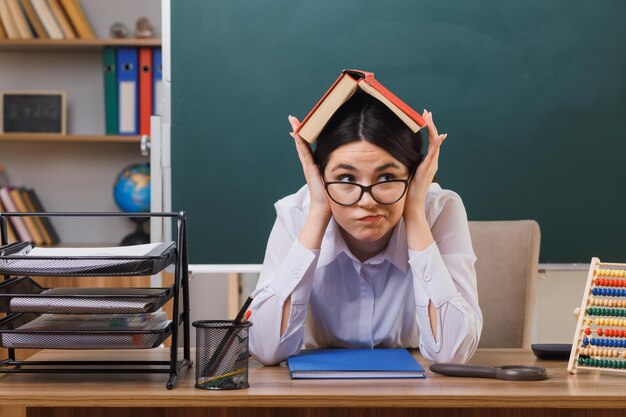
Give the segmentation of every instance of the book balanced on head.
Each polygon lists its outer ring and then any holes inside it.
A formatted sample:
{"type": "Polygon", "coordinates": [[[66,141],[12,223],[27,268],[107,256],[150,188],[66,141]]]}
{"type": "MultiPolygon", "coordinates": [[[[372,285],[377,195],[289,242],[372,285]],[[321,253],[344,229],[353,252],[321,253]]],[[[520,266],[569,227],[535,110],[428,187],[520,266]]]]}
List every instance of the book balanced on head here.
{"type": "Polygon", "coordinates": [[[358,70],[343,69],[339,77],[304,119],[294,133],[298,134],[309,143],[313,143],[337,109],[344,103],[359,89],[379,100],[395,113],[412,131],[416,132],[427,124],[422,116],[401,100],[374,78],[374,73],[358,70]]]}

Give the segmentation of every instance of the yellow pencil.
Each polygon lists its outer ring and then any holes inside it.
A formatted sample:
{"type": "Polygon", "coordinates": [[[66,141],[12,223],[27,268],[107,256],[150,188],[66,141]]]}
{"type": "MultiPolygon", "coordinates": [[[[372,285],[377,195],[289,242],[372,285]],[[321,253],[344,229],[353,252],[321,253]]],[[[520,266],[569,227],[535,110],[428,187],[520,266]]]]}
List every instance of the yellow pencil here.
{"type": "Polygon", "coordinates": [[[243,372],[247,369],[243,368],[242,368],[241,369],[221,375],[213,377],[208,377],[200,378],[198,383],[203,384],[208,383],[222,378],[238,374],[243,372]]]}

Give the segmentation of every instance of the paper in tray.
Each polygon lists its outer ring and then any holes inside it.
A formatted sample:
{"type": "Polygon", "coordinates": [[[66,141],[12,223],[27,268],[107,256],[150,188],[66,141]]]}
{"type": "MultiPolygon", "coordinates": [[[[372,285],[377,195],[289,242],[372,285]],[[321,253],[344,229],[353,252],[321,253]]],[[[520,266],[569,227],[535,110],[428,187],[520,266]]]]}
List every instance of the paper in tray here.
{"type": "Polygon", "coordinates": [[[0,321],[0,343],[2,347],[17,348],[80,349],[144,349],[156,347],[171,334],[172,329],[171,320],[166,320],[164,312],[130,315],[115,314],[105,315],[73,315],[45,314],[41,315],[16,313],[0,321]]]}
{"type": "Polygon", "coordinates": [[[159,308],[172,296],[171,288],[54,288],[45,290],[38,295],[13,297],[10,301],[10,312],[63,313],[146,313],[154,311],[159,308]]]}
{"type": "Polygon", "coordinates": [[[78,350],[121,349],[149,349],[159,346],[169,335],[169,333],[127,334],[120,335],[110,334],[74,334],[70,335],[60,334],[33,334],[7,333],[1,334],[1,346],[8,348],[49,349],[78,350]]]}
{"type": "Polygon", "coordinates": [[[173,262],[176,256],[174,242],[160,242],[151,244],[119,247],[77,248],[35,248],[28,252],[17,255],[0,256],[0,274],[27,275],[67,276],[77,275],[86,276],[105,275],[109,276],[122,275],[152,275],[158,273],[173,262]]]}

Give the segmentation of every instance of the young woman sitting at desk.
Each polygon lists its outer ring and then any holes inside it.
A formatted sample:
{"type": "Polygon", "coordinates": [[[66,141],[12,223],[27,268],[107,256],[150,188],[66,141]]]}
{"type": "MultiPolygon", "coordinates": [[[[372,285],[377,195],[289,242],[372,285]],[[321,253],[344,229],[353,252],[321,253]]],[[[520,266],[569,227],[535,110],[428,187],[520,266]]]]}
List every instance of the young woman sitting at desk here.
{"type": "MultiPolygon", "coordinates": [[[[336,112],[320,134],[314,153],[302,138],[292,133],[307,184],[295,193],[276,202],[277,218],[269,238],[262,270],[251,307],[250,351],[263,364],[276,364],[306,348],[419,348],[425,357],[440,362],[464,362],[472,356],[478,344],[482,326],[482,316],[478,303],[474,263],[476,259],[472,248],[465,209],[460,196],[433,182],[437,170],[440,147],[447,135],[438,133],[431,113],[424,110],[429,142],[426,157],[421,156],[422,141],[419,132],[415,134],[387,107],[367,94],[358,92],[336,112]]],[[[300,122],[291,115],[289,120],[294,131],[300,122]]]]}

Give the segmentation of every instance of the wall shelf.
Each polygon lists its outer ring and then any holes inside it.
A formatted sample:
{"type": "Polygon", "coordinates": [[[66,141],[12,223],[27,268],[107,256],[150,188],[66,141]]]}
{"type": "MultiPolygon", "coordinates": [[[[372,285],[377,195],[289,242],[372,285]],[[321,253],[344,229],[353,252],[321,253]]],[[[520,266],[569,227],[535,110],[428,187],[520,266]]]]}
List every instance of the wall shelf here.
{"type": "Polygon", "coordinates": [[[15,50],[26,51],[30,50],[37,51],[50,49],[53,50],[65,49],[69,50],[76,49],[100,49],[106,46],[113,46],[117,47],[126,46],[149,46],[156,47],[161,46],[161,38],[149,38],[145,39],[133,38],[123,38],[119,39],[113,38],[103,38],[90,40],[82,39],[69,40],[65,39],[55,40],[57,39],[15,39],[11,40],[7,39],[0,41],[0,50],[15,50]]]}
{"type": "Polygon", "coordinates": [[[21,142],[25,143],[30,142],[46,142],[69,143],[139,143],[141,136],[129,135],[66,135],[56,134],[34,133],[9,133],[5,134],[0,134],[0,142],[21,142]]]}

